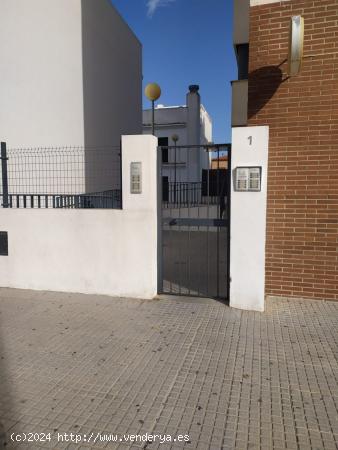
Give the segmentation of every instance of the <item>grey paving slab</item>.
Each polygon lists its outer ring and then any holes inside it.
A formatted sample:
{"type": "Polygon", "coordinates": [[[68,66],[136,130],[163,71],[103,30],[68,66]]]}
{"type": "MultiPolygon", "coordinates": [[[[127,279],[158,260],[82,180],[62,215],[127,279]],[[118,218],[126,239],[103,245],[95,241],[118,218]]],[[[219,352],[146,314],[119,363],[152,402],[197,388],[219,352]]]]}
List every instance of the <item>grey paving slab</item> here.
{"type": "Polygon", "coordinates": [[[166,297],[150,301],[67,294],[0,289],[0,442],[8,448],[21,449],[102,449],[156,449],[338,449],[338,303],[271,299],[264,314],[234,310],[216,301],[166,297]],[[12,436],[23,441],[13,443],[12,436]]]}

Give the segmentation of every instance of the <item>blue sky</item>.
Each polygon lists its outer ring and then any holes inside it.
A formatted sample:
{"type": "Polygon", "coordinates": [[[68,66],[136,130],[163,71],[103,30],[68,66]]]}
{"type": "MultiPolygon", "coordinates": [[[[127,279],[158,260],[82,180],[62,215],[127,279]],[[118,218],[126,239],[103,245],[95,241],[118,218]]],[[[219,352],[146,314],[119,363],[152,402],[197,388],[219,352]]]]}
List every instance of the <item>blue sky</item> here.
{"type": "MultiPolygon", "coordinates": [[[[199,84],[202,102],[212,117],[214,129],[214,142],[230,142],[230,110],[231,100],[230,81],[237,78],[235,59],[232,44],[232,0],[111,0],[112,2],[143,44],[143,66],[144,86],[149,82],[154,81],[160,84],[162,93],[159,103],[169,106],[185,104],[185,98],[189,84],[199,84]]],[[[149,107],[149,101],[144,97],[144,107],[149,107]]]]}

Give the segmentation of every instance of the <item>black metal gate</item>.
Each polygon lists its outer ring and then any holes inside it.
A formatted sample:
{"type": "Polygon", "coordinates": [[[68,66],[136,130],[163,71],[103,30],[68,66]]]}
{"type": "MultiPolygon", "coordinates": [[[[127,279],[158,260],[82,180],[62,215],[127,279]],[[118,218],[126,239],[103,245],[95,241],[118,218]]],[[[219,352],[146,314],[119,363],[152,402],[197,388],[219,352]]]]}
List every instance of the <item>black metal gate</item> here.
{"type": "Polygon", "coordinates": [[[217,145],[177,146],[159,147],[162,157],[161,172],[162,194],[162,261],[161,292],[165,294],[219,298],[228,300],[229,282],[229,263],[230,187],[230,172],[231,144],[218,144],[217,145]]]}

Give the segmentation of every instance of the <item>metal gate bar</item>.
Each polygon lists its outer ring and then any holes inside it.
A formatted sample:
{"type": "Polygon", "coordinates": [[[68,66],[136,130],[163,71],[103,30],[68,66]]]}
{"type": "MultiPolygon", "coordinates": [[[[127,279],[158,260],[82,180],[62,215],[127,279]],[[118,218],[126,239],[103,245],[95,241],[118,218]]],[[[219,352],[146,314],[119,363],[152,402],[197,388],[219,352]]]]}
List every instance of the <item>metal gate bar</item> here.
{"type": "Polygon", "coordinates": [[[163,265],[162,286],[161,292],[167,294],[222,298],[227,300],[229,289],[229,266],[230,182],[229,169],[220,165],[226,158],[221,159],[222,155],[227,157],[229,165],[231,150],[231,144],[214,144],[216,145],[163,146],[159,148],[161,152],[165,149],[168,153],[166,162],[161,165],[161,173],[163,190],[162,207],[162,222],[161,226],[163,239],[162,258],[163,265]]]}

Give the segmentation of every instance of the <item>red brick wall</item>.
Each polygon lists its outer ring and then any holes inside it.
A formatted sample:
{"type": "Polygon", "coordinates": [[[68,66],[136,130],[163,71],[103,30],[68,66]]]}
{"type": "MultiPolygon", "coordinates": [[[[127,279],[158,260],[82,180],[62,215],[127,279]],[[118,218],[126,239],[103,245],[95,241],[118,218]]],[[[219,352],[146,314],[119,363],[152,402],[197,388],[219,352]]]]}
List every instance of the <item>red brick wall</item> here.
{"type": "Polygon", "coordinates": [[[338,0],[292,0],[253,7],[250,14],[249,115],[249,125],[270,125],[266,263],[266,294],[307,298],[338,299],[338,0]],[[288,33],[290,16],[302,14],[305,20],[305,57],[302,71],[300,75],[287,80],[287,69],[288,33]]]}

